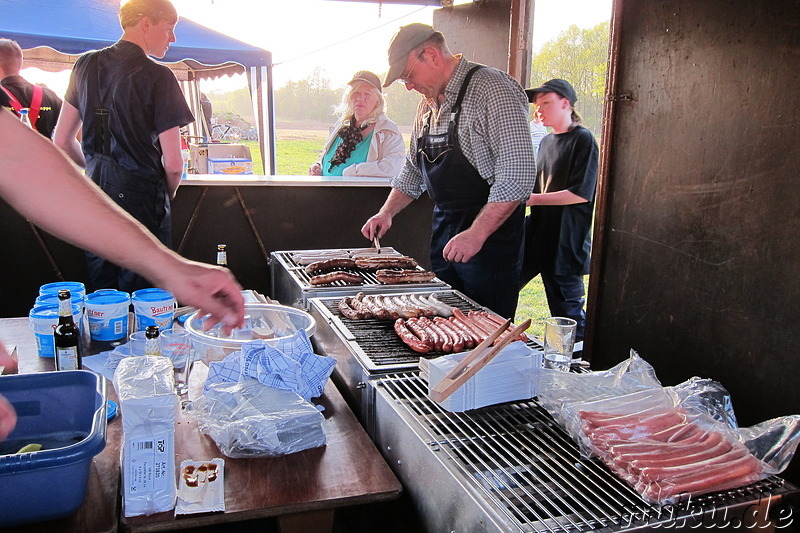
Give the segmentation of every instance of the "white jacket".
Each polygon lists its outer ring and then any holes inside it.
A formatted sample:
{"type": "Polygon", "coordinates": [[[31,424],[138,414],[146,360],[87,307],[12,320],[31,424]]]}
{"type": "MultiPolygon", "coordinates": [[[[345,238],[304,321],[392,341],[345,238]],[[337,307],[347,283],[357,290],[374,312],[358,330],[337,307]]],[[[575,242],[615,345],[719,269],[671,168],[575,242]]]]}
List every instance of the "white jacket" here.
{"type": "MultiPolygon", "coordinates": [[[[342,176],[379,177],[393,177],[398,175],[404,163],[406,148],[401,134],[396,124],[384,114],[378,117],[370,144],[366,162],[351,165],[343,169],[342,176]]],[[[334,126],[331,134],[326,142],[318,162],[322,166],[322,158],[328,151],[335,140],[343,119],[339,119],[334,126]]]]}

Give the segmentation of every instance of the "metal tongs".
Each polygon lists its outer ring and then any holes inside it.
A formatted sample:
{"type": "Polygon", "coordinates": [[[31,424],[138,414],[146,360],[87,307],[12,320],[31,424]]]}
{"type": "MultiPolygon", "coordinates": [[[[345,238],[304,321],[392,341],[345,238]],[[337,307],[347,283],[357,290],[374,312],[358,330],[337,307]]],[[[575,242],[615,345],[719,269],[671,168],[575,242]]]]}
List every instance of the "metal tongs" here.
{"type": "Polygon", "coordinates": [[[373,243],[376,249],[378,254],[382,253],[381,252],[381,247],[380,242],[377,236],[377,234],[373,239],[373,243]]]}
{"type": "Polygon", "coordinates": [[[522,333],[529,328],[532,320],[528,319],[515,328],[498,343],[492,347],[492,343],[505,332],[506,332],[511,324],[511,320],[508,320],[481,343],[466,357],[447,374],[430,392],[430,399],[439,403],[445,400],[488,363],[504,348],[522,333]]]}

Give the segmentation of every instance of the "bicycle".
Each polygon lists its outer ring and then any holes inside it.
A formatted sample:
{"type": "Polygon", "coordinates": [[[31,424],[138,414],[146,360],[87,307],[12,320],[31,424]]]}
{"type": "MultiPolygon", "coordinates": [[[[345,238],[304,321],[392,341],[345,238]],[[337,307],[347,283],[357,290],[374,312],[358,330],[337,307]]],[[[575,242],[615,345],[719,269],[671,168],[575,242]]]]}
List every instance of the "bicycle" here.
{"type": "Polygon", "coordinates": [[[228,124],[214,124],[211,133],[211,139],[216,142],[233,141],[237,141],[241,139],[242,135],[241,129],[236,126],[228,124]]]}

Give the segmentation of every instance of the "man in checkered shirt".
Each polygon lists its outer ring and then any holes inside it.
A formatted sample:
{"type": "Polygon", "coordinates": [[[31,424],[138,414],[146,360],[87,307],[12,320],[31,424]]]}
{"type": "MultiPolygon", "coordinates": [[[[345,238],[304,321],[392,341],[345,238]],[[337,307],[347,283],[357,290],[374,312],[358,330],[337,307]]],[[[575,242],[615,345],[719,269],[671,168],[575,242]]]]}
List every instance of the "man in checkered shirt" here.
{"type": "Polygon", "coordinates": [[[449,52],[443,35],[430,26],[416,23],[401,27],[392,40],[388,52],[390,67],[383,86],[398,80],[423,95],[412,132],[409,153],[400,174],[391,180],[392,190],[380,211],[366,222],[361,231],[369,239],[383,236],[389,229],[394,216],[425,191],[435,203],[431,243],[431,266],[439,278],[476,301],[505,317],[513,319],[517,305],[523,236],[524,202],[532,191],[535,177],[535,162],[528,124],[528,99],[519,83],[502,71],[473,63],[449,52]]]}

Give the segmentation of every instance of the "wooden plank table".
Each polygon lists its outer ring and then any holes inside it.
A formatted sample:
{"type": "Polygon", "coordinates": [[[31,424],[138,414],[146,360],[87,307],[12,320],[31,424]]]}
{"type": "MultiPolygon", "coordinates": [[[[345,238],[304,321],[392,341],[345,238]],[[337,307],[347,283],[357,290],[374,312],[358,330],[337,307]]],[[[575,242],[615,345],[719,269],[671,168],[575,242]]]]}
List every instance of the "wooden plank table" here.
{"type": "MultiPolygon", "coordinates": [[[[176,468],[184,459],[206,460],[218,457],[225,459],[225,513],[174,516],[172,512],[120,519],[120,529],[136,532],[162,531],[221,524],[266,517],[276,517],[282,531],[331,531],[335,508],[396,499],[401,494],[401,485],[359,423],[334,385],[329,381],[322,396],[315,401],[324,407],[327,446],[276,458],[252,459],[232,459],[223,456],[211,439],[199,432],[194,421],[183,412],[178,415],[176,426],[176,468]]],[[[66,526],[75,522],[76,529],[57,527],[48,530],[71,531],[111,531],[98,528],[91,521],[93,514],[104,513],[102,506],[108,506],[121,516],[116,496],[119,486],[119,451],[121,436],[121,424],[118,418],[110,423],[107,447],[94,461],[107,467],[101,472],[93,466],[90,488],[97,482],[98,499],[87,500],[66,526]],[[113,491],[113,504],[107,500],[113,491]]],[[[0,319],[0,339],[18,346],[20,351],[20,373],[53,369],[36,356],[35,344],[25,319],[0,319]]],[[[196,364],[190,377],[191,394],[198,394],[208,370],[204,364],[196,364]]],[[[23,531],[42,531],[43,524],[35,524],[23,531]]],[[[117,396],[110,385],[110,396],[117,396]]]]}
{"type": "MultiPolygon", "coordinates": [[[[108,423],[105,449],[93,458],[90,468],[86,498],[76,513],[63,519],[36,523],[3,529],[3,532],[26,533],[40,533],[44,531],[55,531],[67,533],[110,532],[117,531],[119,514],[120,446],[122,431],[121,421],[118,416],[108,423]]],[[[19,361],[19,372],[27,374],[54,370],[54,359],[39,357],[34,336],[29,327],[27,318],[2,318],[0,322],[0,341],[17,346],[19,361]]],[[[109,399],[117,400],[113,386],[109,382],[108,387],[109,399]]]]}

